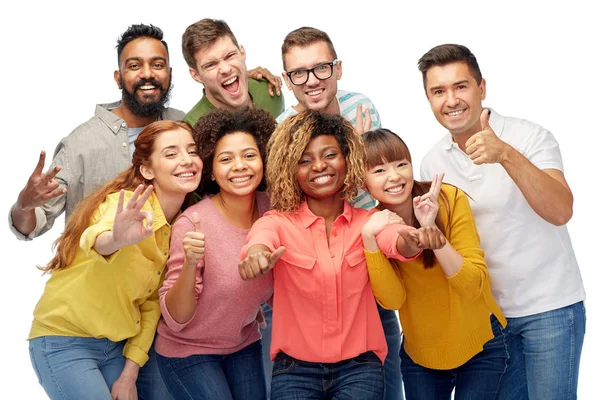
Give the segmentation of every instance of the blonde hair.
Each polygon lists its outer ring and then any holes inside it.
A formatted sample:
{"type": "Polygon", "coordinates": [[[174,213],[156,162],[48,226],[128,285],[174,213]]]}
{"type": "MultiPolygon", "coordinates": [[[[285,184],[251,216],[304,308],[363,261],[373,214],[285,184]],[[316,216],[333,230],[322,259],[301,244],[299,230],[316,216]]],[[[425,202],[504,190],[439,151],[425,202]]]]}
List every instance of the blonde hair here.
{"type": "Polygon", "coordinates": [[[362,187],[365,171],[365,155],[362,139],[349,122],[339,115],[330,115],[311,110],[307,110],[287,118],[277,126],[267,145],[267,165],[266,174],[268,190],[272,209],[282,212],[288,212],[295,211],[304,200],[304,194],[301,190],[296,178],[298,163],[310,140],[321,135],[330,135],[336,138],[346,162],[346,175],[342,191],[343,198],[347,201],[352,201],[357,195],[358,187],[362,187]]]}

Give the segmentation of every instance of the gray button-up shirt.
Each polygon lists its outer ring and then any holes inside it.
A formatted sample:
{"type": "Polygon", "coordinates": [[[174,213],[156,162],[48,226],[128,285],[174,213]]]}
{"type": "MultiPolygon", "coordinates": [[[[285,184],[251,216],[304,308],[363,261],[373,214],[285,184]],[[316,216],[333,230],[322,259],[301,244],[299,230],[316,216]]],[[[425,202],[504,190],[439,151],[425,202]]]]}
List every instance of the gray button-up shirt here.
{"type": "MultiPolygon", "coordinates": [[[[36,221],[36,227],[27,237],[14,228],[10,210],[9,214],[9,227],[19,240],[30,240],[48,231],[53,225],[56,218],[66,211],[66,219],[70,216],[78,202],[131,165],[131,160],[127,135],[128,129],[125,121],[110,111],[120,105],[120,101],[114,103],[97,105],[94,116],[89,120],[76,128],[71,134],[61,140],[56,149],[50,168],[60,165],[62,169],[55,178],[60,186],[68,189],[67,193],[52,199],[42,206],[35,209],[36,221]]],[[[171,120],[183,120],[185,114],[181,111],[168,107],[158,119],[171,120]]]]}

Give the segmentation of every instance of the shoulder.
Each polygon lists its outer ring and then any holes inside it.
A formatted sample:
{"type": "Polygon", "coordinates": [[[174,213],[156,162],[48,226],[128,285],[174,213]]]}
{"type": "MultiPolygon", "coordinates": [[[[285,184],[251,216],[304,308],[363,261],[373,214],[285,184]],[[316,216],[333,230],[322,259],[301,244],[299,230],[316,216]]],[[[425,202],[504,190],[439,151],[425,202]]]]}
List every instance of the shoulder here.
{"type": "Polygon", "coordinates": [[[279,123],[280,123],[285,119],[290,116],[294,115],[297,113],[293,107],[291,106],[290,106],[282,113],[276,118],[276,122],[279,123]]]}
{"type": "Polygon", "coordinates": [[[490,119],[490,123],[495,131],[501,129],[500,137],[505,141],[509,143],[514,143],[518,146],[519,143],[527,142],[533,138],[543,136],[552,135],[549,131],[540,125],[523,118],[519,118],[503,116],[493,111],[492,116],[493,119],[490,119]]]}
{"type": "Polygon", "coordinates": [[[176,121],[182,120],[185,118],[185,114],[183,111],[173,108],[168,107],[163,113],[161,117],[165,120],[169,120],[176,121]]]}

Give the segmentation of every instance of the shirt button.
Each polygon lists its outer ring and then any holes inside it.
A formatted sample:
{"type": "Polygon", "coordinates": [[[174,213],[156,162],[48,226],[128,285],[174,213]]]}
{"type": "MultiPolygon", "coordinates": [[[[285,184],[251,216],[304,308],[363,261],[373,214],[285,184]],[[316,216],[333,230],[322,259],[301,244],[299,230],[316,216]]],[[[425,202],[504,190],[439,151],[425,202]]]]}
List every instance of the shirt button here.
{"type": "Polygon", "coordinates": [[[168,230],[167,232],[166,230],[164,233],[165,236],[168,236],[169,234],[168,230]]]}
{"type": "Polygon", "coordinates": [[[127,143],[125,142],[123,142],[122,145],[122,147],[127,147],[127,143]]]}
{"type": "Polygon", "coordinates": [[[151,293],[151,289],[148,289],[148,293],[151,293]]]}
{"type": "Polygon", "coordinates": [[[136,321],[136,324],[139,324],[140,321],[138,321],[140,320],[136,321]]]}
{"type": "Polygon", "coordinates": [[[122,122],[121,126],[124,127],[126,127],[126,123],[124,122],[122,122]]]}
{"type": "Polygon", "coordinates": [[[161,275],[161,272],[159,271],[158,270],[157,275],[161,275]]]}
{"type": "Polygon", "coordinates": [[[335,254],[330,254],[331,256],[331,258],[335,258],[335,254]]]}
{"type": "Polygon", "coordinates": [[[164,255],[167,256],[167,252],[164,252],[164,255]]]}

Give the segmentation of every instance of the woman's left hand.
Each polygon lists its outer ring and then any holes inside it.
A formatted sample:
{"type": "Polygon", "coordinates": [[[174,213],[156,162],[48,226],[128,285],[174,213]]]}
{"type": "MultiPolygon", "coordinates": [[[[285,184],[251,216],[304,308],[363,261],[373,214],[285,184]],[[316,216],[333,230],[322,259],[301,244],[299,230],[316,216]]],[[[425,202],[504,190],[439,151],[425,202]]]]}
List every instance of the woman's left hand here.
{"type": "Polygon", "coordinates": [[[435,222],[439,209],[438,197],[440,192],[444,173],[438,175],[434,175],[429,192],[423,195],[413,198],[413,207],[415,216],[422,227],[435,225],[435,222]]]}

